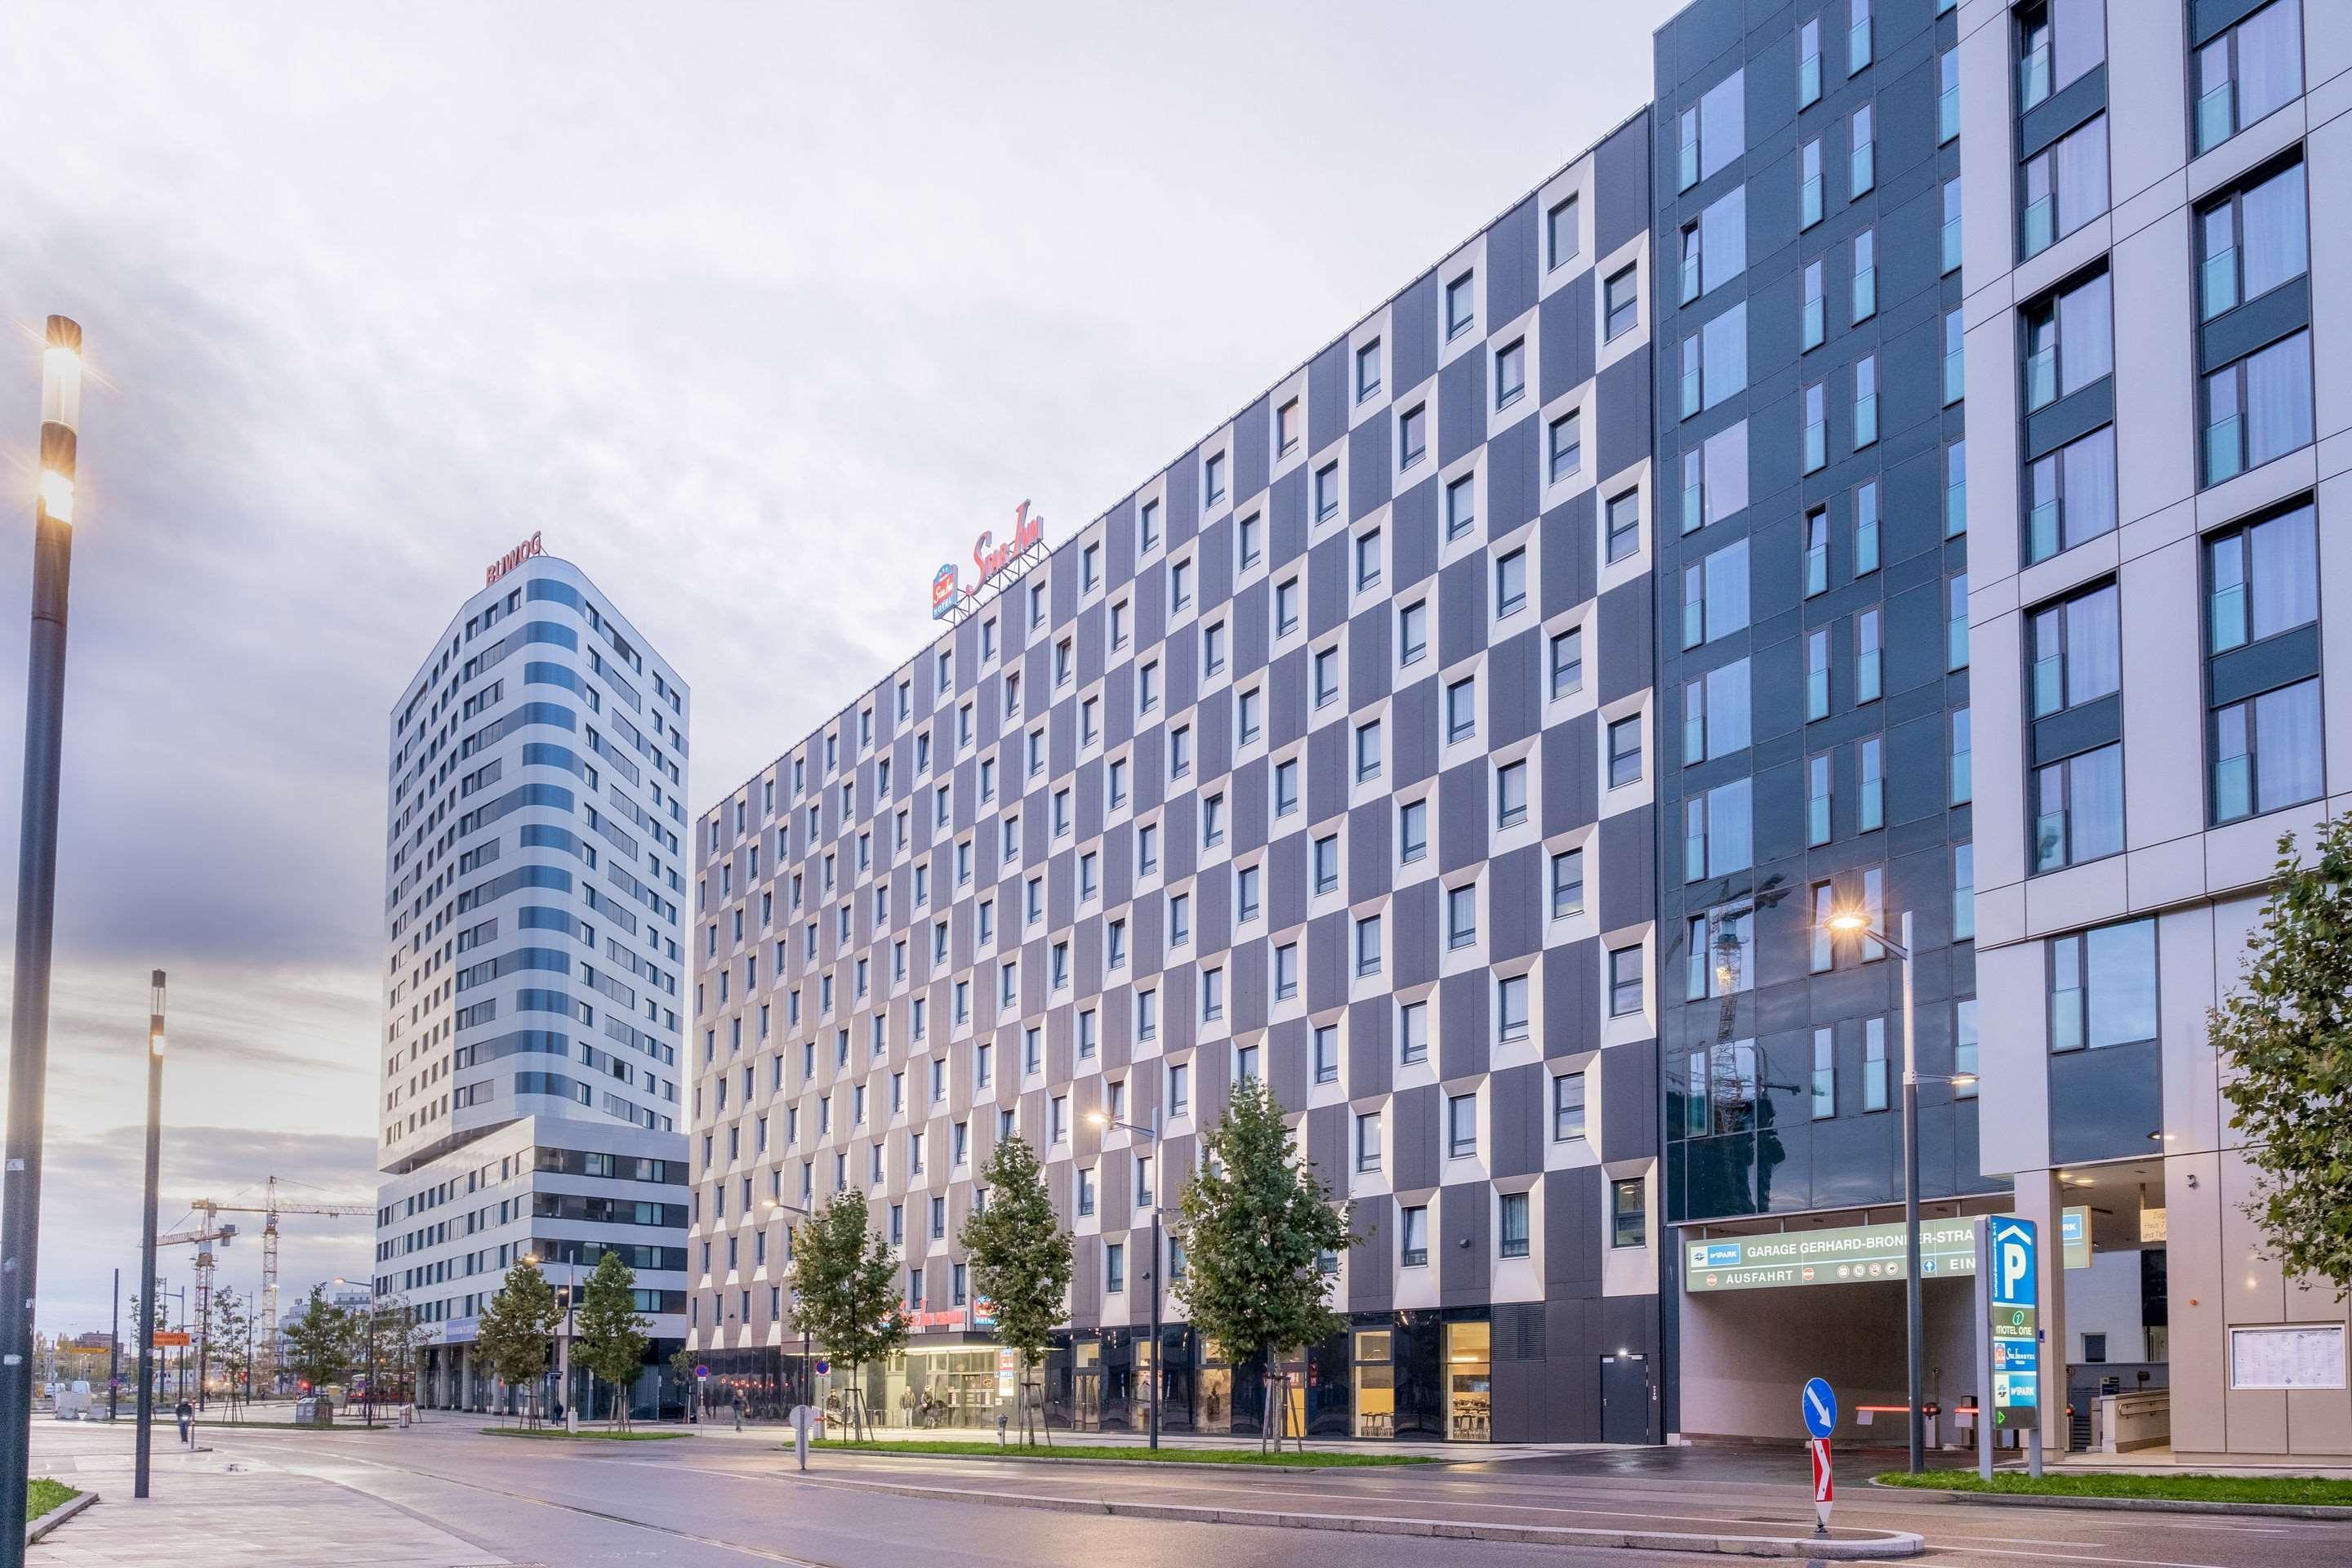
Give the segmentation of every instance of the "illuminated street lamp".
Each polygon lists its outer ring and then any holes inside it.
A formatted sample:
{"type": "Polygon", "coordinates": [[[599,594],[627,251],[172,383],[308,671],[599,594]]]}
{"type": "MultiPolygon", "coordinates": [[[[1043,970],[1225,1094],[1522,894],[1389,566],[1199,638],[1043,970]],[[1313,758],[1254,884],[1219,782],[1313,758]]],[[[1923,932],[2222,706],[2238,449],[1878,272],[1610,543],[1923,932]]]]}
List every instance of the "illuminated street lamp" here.
{"type": "Polygon", "coordinates": [[[35,497],[35,533],[15,949],[5,1200],[0,1200],[0,1568],[23,1568],[25,1543],[14,1522],[26,1515],[34,1362],[34,1320],[47,1070],[66,643],[82,367],[80,326],[68,317],[48,317],[44,345],[39,467],[35,497]]]}
{"type": "Polygon", "coordinates": [[[1118,1120],[1100,1110],[1087,1112],[1087,1121],[1103,1129],[1119,1128],[1150,1141],[1154,1165],[1151,1201],[1152,1237],[1150,1327],[1149,1447],[1156,1450],[1160,1447],[1161,1394],[1163,1386],[1160,1275],[1163,1252],[1160,1192],[1166,1173],[1159,1168],[1160,1152],[1160,1110],[1154,1106],[1152,1125],[1147,1126],[1118,1120]]]}
{"type": "MultiPolygon", "coordinates": [[[[803,1403],[814,1406],[820,1405],[814,1388],[811,1370],[813,1366],[811,1336],[804,1323],[803,1336],[801,1379],[803,1403]]],[[[761,1202],[761,1210],[772,1210],[798,1215],[804,1219],[811,1217],[809,1210],[772,1198],[761,1202]]]]}

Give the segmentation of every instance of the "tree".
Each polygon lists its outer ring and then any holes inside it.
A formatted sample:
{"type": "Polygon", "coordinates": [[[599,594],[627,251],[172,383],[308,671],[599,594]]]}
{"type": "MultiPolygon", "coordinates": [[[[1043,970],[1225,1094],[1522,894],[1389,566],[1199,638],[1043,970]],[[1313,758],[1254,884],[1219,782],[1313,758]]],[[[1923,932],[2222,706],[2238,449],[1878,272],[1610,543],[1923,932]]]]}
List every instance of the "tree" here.
{"type": "Polygon", "coordinates": [[[214,1290],[208,1309],[207,1336],[210,1359],[226,1381],[226,1393],[233,1413],[239,1398],[248,1399],[252,1358],[248,1333],[250,1315],[245,1300],[226,1285],[214,1290]]]}
{"type": "Polygon", "coordinates": [[[1346,1321],[1327,1303],[1334,1277],[1324,1272],[1319,1260],[1354,1244],[1346,1204],[1336,1204],[1313,1168],[1298,1156],[1278,1103],[1264,1079],[1250,1079],[1235,1086],[1223,1117],[1203,1139],[1203,1159],[1182,1193],[1175,1233],[1188,1264],[1181,1290],[1195,1331],[1215,1342],[1236,1367],[1264,1351],[1267,1356],[1267,1417],[1261,1431],[1278,1435],[1275,1367],[1281,1352],[1311,1344],[1340,1331],[1346,1321]]]}
{"type": "MultiPolygon", "coordinates": [[[[1014,1134],[998,1142],[982,1175],[988,1201],[970,1215],[961,1230],[975,1295],[990,1303],[999,1341],[1020,1354],[1022,1372],[1019,1414],[1024,1442],[1032,1440],[1032,1374],[1043,1362],[1053,1331],[1065,1316],[1064,1300],[1073,1276],[1073,1246],[1048,1196],[1035,1152],[1025,1140],[1014,1134]]],[[[1045,1425],[1039,1419],[1034,1429],[1042,1435],[1045,1425]]]]}
{"type": "Polygon", "coordinates": [[[2247,940],[2239,988],[2209,1014],[2209,1035],[2223,1068],[2221,1091],[2233,1109],[2231,1125],[2244,1135],[2244,1155],[2257,1173],[2254,1194],[2243,1208],[2288,1276],[2326,1279],[2341,1300],[2352,1290],[2352,816],[2321,823],[2311,864],[2297,855],[2292,833],[2280,836],[2273,890],[2247,940]]]}
{"type": "Polygon", "coordinates": [[[615,1429],[625,1430],[629,1423],[629,1387],[638,1374],[650,1340],[644,1331],[649,1324],[636,1310],[635,1289],[635,1273],[616,1250],[605,1249],[583,1288],[575,1314],[572,1358],[586,1369],[592,1378],[601,1378],[614,1388],[613,1419],[615,1429]]]}
{"type": "Polygon", "coordinates": [[[295,1376],[314,1394],[344,1381],[350,1369],[354,1329],[350,1311],[325,1300],[323,1286],[313,1286],[300,1314],[284,1327],[288,1363],[295,1376]]]}
{"type": "Polygon", "coordinates": [[[511,1389],[528,1390],[527,1418],[535,1426],[539,1414],[539,1385],[551,1365],[552,1335],[562,1311],[558,1297],[534,1261],[527,1257],[512,1267],[478,1321],[477,1347],[495,1376],[511,1389]]]}
{"type": "Polygon", "coordinates": [[[793,1292],[793,1326],[822,1343],[828,1355],[850,1368],[854,1427],[862,1436],[866,1427],[861,1373],[866,1366],[904,1348],[911,1325],[898,1287],[898,1268],[883,1237],[870,1228],[866,1201],[861,1194],[845,1188],[794,1228],[790,1279],[793,1292]]]}

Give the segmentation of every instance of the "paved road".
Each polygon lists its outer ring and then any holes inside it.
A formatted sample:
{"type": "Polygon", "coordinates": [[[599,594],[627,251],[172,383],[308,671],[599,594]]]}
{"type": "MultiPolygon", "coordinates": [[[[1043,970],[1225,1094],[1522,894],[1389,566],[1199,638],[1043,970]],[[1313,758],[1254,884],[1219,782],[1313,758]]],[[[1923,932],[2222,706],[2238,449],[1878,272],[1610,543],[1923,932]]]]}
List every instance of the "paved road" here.
{"type": "MultiPolygon", "coordinates": [[[[1782,1531],[1810,1516],[1800,1480],[1776,1475],[1794,1463],[1787,1454],[1693,1458],[1563,1456],[1471,1468],[1299,1474],[1073,1468],[870,1456],[825,1456],[820,1483],[797,1479],[785,1456],[756,1442],[700,1439],[625,1445],[540,1445],[479,1435],[475,1423],[441,1419],[406,1434],[215,1433],[215,1460],[253,1464],[364,1497],[406,1519],[433,1523],[467,1547],[513,1563],[577,1568],[657,1563],[661,1568],[741,1568],[766,1563],[814,1568],[904,1568],[908,1563],[1024,1565],[1120,1563],[1122,1568],[1271,1568],[1328,1563],[1366,1568],[1427,1568],[1433,1556],[1471,1568],[1691,1563],[1689,1555],[1463,1542],[1159,1521],[1011,1507],[957,1495],[982,1492],[1186,1502],[1221,1507],[1717,1532],[1782,1531]],[[867,1489],[855,1483],[919,1487],[938,1495],[915,1498],[867,1489]]],[[[1848,1489],[1838,1506],[1838,1524],[1917,1531],[1928,1539],[1930,1562],[2017,1568],[2038,1563],[2128,1568],[2263,1568],[2278,1563],[2352,1565],[2352,1524],[1936,1504],[1848,1489]]],[[[367,1562],[345,1544],[320,1563],[367,1562]]],[[[311,1562],[293,1550],[261,1561],[311,1562]]],[[[201,1559],[180,1556],[175,1568],[207,1568],[201,1559]]]]}

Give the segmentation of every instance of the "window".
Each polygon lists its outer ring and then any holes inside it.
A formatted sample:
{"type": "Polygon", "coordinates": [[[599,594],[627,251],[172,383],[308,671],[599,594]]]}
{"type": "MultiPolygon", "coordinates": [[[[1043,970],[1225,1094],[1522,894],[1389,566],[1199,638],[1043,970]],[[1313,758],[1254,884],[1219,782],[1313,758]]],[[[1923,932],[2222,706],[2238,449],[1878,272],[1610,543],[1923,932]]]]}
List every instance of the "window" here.
{"type": "Polygon", "coordinates": [[[1819,137],[1806,142],[1801,147],[1800,174],[1801,178],[1801,229],[1810,227],[1821,222],[1823,216],[1822,145],[1819,137]]]}
{"type": "Polygon", "coordinates": [[[2208,628],[2212,652],[2218,655],[2315,620],[2317,572],[2314,512],[2307,503],[2282,515],[2214,537],[2207,545],[2208,628]]]}
{"type": "Polygon", "coordinates": [[[1639,490],[1630,490],[1610,500],[1607,510],[1607,560],[1612,563],[1628,558],[1638,550],[1641,539],[1639,490]]]}
{"type": "Polygon", "coordinates": [[[1970,707],[1961,707],[1951,711],[1949,722],[1950,731],[1948,805],[1967,805],[1972,800],[1972,723],[1970,707]]]}
{"type": "Polygon", "coordinates": [[[1125,1281],[1125,1248],[1122,1243],[1110,1243],[1106,1245],[1106,1290],[1110,1293],[1123,1292],[1125,1281]]]}
{"type": "Polygon", "coordinates": [[[1972,996],[1958,999],[1954,1003],[1953,1060],[1955,1077],[1967,1080],[1954,1084],[1955,1098],[1974,1098],[1978,1092],[1979,1041],[1977,1019],[1977,999],[1972,996]]]}
{"type": "Polygon", "coordinates": [[[1612,951],[1609,954],[1610,1008],[1612,1016],[1623,1016],[1641,1013],[1643,1004],[1643,950],[1638,945],[1612,951]]]}
{"type": "Polygon", "coordinates": [[[1496,814],[1497,827],[1506,828],[1525,824],[1528,815],[1528,763],[1524,759],[1496,765],[1496,814]]]}
{"type": "Polygon", "coordinates": [[[1855,618],[1855,700],[1857,704],[1876,700],[1881,693],[1882,650],[1881,640],[1882,612],[1875,608],[1860,612],[1855,618]]]}
{"type": "Polygon", "coordinates": [[[1408,665],[1423,658],[1427,653],[1429,610],[1426,600],[1420,600],[1400,607],[1398,613],[1399,664],[1408,665]]]}
{"type": "Polygon", "coordinates": [[[1410,1064],[1427,1059],[1429,1043],[1429,1004],[1425,1002],[1400,1003],[1398,1037],[1400,1062],[1410,1064]]]}
{"type": "Polygon", "coordinates": [[[1381,532],[1376,529],[1355,538],[1355,582],[1358,592],[1370,590],[1379,584],[1382,573],[1382,555],[1381,532]]]}
{"type": "Polygon", "coordinates": [[[1852,282],[1850,321],[1857,323],[1877,313],[1877,290],[1874,229],[1866,228],[1855,235],[1851,243],[1852,282]]]}
{"type": "Polygon", "coordinates": [[[1874,443],[1878,437],[1878,392],[1877,357],[1874,353],[1856,360],[1853,369],[1853,447],[1860,450],[1874,443]]]}
{"type": "Polygon", "coordinates": [[[1797,106],[1801,110],[1818,101],[1822,93],[1821,20],[1817,16],[1800,24],[1798,37],[1798,81],[1797,106]]]}
{"type": "Polygon", "coordinates": [[[1746,748],[1750,739],[1750,662],[1746,657],[1684,683],[1684,764],[1687,766],[1746,748]]]}
{"type": "Polygon", "coordinates": [[[1400,468],[1408,468],[1426,457],[1427,432],[1427,416],[1425,405],[1418,405],[1399,416],[1399,436],[1400,468]]]}
{"type": "Polygon", "coordinates": [[[1801,414],[1802,427],[1802,472],[1810,474],[1826,466],[1826,391],[1823,384],[1817,382],[1803,387],[1801,394],[1801,414]]]}
{"type": "Polygon", "coordinates": [[[1801,277],[1801,351],[1810,351],[1820,346],[1825,335],[1825,261],[1817,258],[1805,263],[1801,277]]]}
{"type": "Polygon", "coordinates": [[[1429,1226],[1426,1205],[1413,1205],[1402,1208],[1400,1218],[1401,1265],[1407,1268],[1426,1267],[1428,1263],[1429,1226]]]}
{"type": "Polygon", "coordinates": [[[1139,552],[1147,552],[1157,547],[1160,540],[1160,531],[1159,520],[1160,503],[1155,500],[1143,501],[1139,515],[1139,552]]]}
{"type": "Polygon", "coordinates": [[[1955,141],[1959,133],[1958,53],[1955,48],[1942,51],[1938,58],[1937,141],[1940,145],[1955,141]]]}
{"type": "Polygon", "coordinates": [[[1551,697],[1556,700],[1582,689],[1583,665],[1581,627],[1570,627],[1553,635],[1549,641],[1549,679],[1551,697]]]}
{"type": "Polygon", "coordinates": [[[1744,300],[1706,321],[1696,333],[1686,335],[1682,342],[1679,366],[1682,416],[1686,418],[1744,390],[1748,383],[1747,351],[1747,307],[1744,300]]]}
{"type": "Polygon", "coordinates": [[[2210,150],[2240,131],[2267,117],[2302,92],[2303,75],[2297,8],[2290,0],[2274,0],[2197,49],[2195,67],[2195,146],[2200,153],[2210,150]]]}
{"type": "Polygon", "coordinates": [[[1685,189],[1717,173],[1745,152],[1744,71],[1734,71],[1682,110],[1678,124],[1678,189],[1685,189]]]}
{"type": "Polygon", "coordinates": [[[1338,891],[1339,885],[1339,841],[1336,833],[1317,838],[1311,847],[1312,882],[1315,893],[1318,896],[1338,891]]]}
{"type": "Polygon", "coordinates": [[[1356,973],[1361,977],[1379,973],[1382,966],[1382,937],[1381,918],[1375,915],[1359,919],[1355,925],[1356,973]]]}
{"type": "Polygon", "coordinates": [[[1428,804],[1425,799],[1402,803],[1399,808],[1400,863],[1409,863],[1424,856],[1428,847],[1428,804]]]}
{"type": "Polygon", "coordinates": [[[2114,742],[2036,769],[2034,871],[2049,870],[2119,852],[2123,846],[2122,747],[2114,742]]]}
{"type": "Polygon", "coordinates": [[[1382,752],[1381,724],[1377,720],[1358,725],[1355,733],[1355,778],[1358,783],[1366,783],[1379,778],[1382,765],[1382,752]]]}
{"type": "Polygon", "coordinates": [[[1204,467],[1204,504],[1213,507],[1223,500],[1226,493],[1225,475],[1226,468],[1225,453],[1212,453],[1206,459],[1204,467]]]}
{"type": "Polygon", "coordinates": [[[1885,760],[1883,737],[1866,737],[1859,744],[1860,784],[1859,788],[1858,831],[1870,833],[1884,826],[1885,760]]]}
{"type": "Polygon", "coordinates": [[[2056,141],[2024,164],[2022,182],[2021,250],[2024,257],[2034,256],[2105,211],[2108,204],[2108,171],[2104,116],[2097,117],[2056,141]]]}
{"type": "Polygon", "coordinates": [[[1858,487],[1854,493],[1853,539],[1853,573],[1857,577],[1877,570],[1879,565],[1880,521],[1879,484],[1874,479],[1858,487]]]}
{"type": "Polygon", "coordinates": [[[1579,198],[1571,194],[1550,206],[1546,216],[1547,252],[1549,268],[1557,268],[1579,254],[1580,243],[1578,229],[1579,198]]]}
{"type": "Polygon", "coordinates": [[[1641,1177],[1613,1180],[1611,1184],[1611,1247],[1615,1248],[1640,1247],[1646,1243],[1646,1208],[1644,1183],[1641,1177]]]}
{"type": "Polygon", "coordinates": [[[1354,1169],[1360,1173],[1374,1173],[1381,1170],[1383,1147],[1381,1114],[1375,1111],[1358,1113],[1355,1118],[1354,1169]]]}
{"type": "Polygon", "coordinates": [[[1849,121],[1850,140],[1849,174],[1850,199],[1857,198],[1868,193],[1874,186],[1874,105],[1865,104],[1855,109],[1849,121]]]}
{"type": "Polygon", "coordinates": [[[2112,581],[2033,611],[2031,621],[2033,646],[2032,716],[2036,720],[2112,695],[2120,689],[2119,590],[2112,581]]]}
{"type": "Polygon", "coordinates": [[[1945,182],[1942,187],[1942,219],[1940,232],[1940,272],[1948,276],[1960,268],[1963,258],[1963,212],[1960,180],[1956,176],[1945,182]]]}
{"type": "Polygon", "coordinates": [[[1446,737],[1448,743],[1456,743],[1474,738],[1477,728],[1476,680],[1475,677],[1467,677],[1448,685],[1445,695],[1446,721],[1446,737]]]}
{"type": "Polygon", "coordinates": [[[2048,0],[2018,8],[2015,18],[2018,67],[2018,105],[2021,111],[2035,107],[2105,60],[2105,0],[2048,0]]]}
{"type": "Polygon", "coordinates": [[[1872,0],[1849,0],[1848,74],[1857,73],[1871,63],[1873,57],[1872,0]]]}
{"type": "MultiPolygon", "coordinates": [[[[2114,530],[2116,521],[2116,479],[2113,427],[2104,426],[2033,460],[2027,473],[2027,554],[2035,563],[2114,530]]],[[[1965,512],[1965,476],[1960,477],[1958,509],[1965,512]]],[[[1955,508],[1948,489],[1948,514],[1955,508]]]]}
{"type": "Polygon", "coordinates": [[[1340,692],[1339,649],[1335,647],[1317,650],[1312,660],[1314,705],[1320,707],[1337,700],[1340,692]]]}
{"type": "Polygon", "coordinates": [[[1299,626],[1301,611],[1301,592],[1298,579],[1290,578],[1276,585],[1274,596],[1275,618],[1276,636],[1285,636],[1294,631],[1299,626]]]}
{"type": "Polygon", "coordinates": [[[1526,388],[1526,342],[1521,338],[1497,351],[1495,361],[1495,400],[1497,410],[1512,405],[1524,395],[1526,388]]]}
{"type": "Polygon", "coordinates": [[[1315,1026],[1311,1044],[1313,1081],[1318,1084],[1336,1083],[1339,1077],[1339,1030],[1336,1025],[1326,1024],[1315,1026]]]}
{"type": "Polygon", "coordinates": [[[1318,469],[1314,477],[1314,500],[1317,521],[1327,521],[1336,517],[1339,510],[1339,468],[1335,460],[1318,469]]]}
{"type": "Polygon", "coordinates": [[[1446,285],[1444,295],[1446,336],[1449,341],[1465,333],[1475,323],[1475,272],[1465,272],[1446,285]]]}
{"type": "Polygon", "coordinates": [[[2023,368],[2025,405],[2029,414],[2110,375],[2114,366],[2110,279],[2103,270],[2027,307],[2021,314],[2025,337],[2023,368]]]}
{"type": "Polygon", "coordinates": [[[1952,928],[1954,942],[1972,941],[1975,935],[1974,910],[1973,844],[1965,841],[1954,846],[1952,853],[1954,909],[1952,928]]]}
{"type": "Polygon", "coordinates": [[[1355,356],[1357,401],[1361,402],[1378,395],[1382,384],[1382,342],[1376,338],[1358,348],[1355,356]]]}
{"type": "Polygon", "coordinates": [[[2053,1054],[2152,1040],[2158,1034],[2158,989],[2155,921],[2144,919],[2051,939],[2047,954],[2050,992],[2050,1048],[2053,1054]]]}
{"type": "Polygon", "coordinates": [[[1580,1071],[1556,1075],[1551,1081],[1551,1135],[1554,1142],[1567,1142],[1587,1137],[1585,1075],[1580,1071]]]}
{"type": "Polygon", "coordinates": [[[1944,532],[1946,539],[1959,537],[1967,532],[1967,483],[1966,440],[1962,437],[1948,442],[1945,447],[1944,532]]]}
{"type": "Polygon", "coordinates": [[[2235,651],[2315,620],[2317,568],[2313,510],[2307,504],[2207,542],[2208,635],[2213,653],[2208,681],[2215,698],[2210,737],[2213,821],[2220,823],[2315,798],[2323,793],[2322,718],[2315,653],[2273,643],[2258,655],[2235,651]]]}
{"type": "Polygon", "coordinates": [[[1475,1093],[1449,1096],[1446,1107],[1447,1152],[1448,1158],[1475,1158],[1477,1153],[1477,1099],[1475,1093]]]}
{"type": "Polygon", "coordinates": [[[1475,474],[1466,474],[1449,482],[1445,489],[1445,530],[1448,540],[1457,539],[1469,532],[1475,524],[1476,503],[1475,474]]]}
{"type": "Polygon", "coordinates": [[[1807,843],[1809,847],[1817,847],[1830,843],[1832,834],[1832,759],[1827,753],[1811,756],[1807,761],[1807,843]]]}
{"type": "Polygon", "coordinates": [[[1286,456],[1295,448],[1298,440],[1298,401],[1295,396],[1282,404],[1276,411],[1275,438],[1276,456],[1286,456]]]}
{"type": "Polygon", "coordinates": [[[1941,403],[1948,406],[1962,400],[1965,395],[1965,331],[1963,312],[1960,307],[1955,306],[1945,313],[1943,320],[1943,351],[1941,363],[1941,403]]]}
{"type": "Polygon", "coordinates": [[[1611,789],[1639,783],[1643,775],[1643,720],[1637,715],[1612,721],[1608,728],[1608,779],[1611,789]]]}
{"type": "Polygon", "coordinates": [[[1603,341],[1612,341],[1635,328],[1639,323],[1639,296],[1638,266],[1628,266],[1610,277],[1603,284],[1603,341]]]}
{"type": "Polygon", "coordinates": [[[1680,231],[1680,303],[1687,305],[1744,271],[1747,229],[1744,184],[1725,194],[1680,231]]]}
{"type": "Polygon", "coordinates": [[[1190,1108],[1190,1067],[1188,1063],[1178,1063],[1169,1066],[1167,1074],[1169,1114],[1172,1117],[1188,1114],[1190,1108]]]}
{"type": "Polygon", "coordinates": [[[1969,578],[1967,573],[1958,574],[1947,580],[1947,672],[1954,672],[1968,667],[1969,659],[1969,578]]]}
{"type": "Polygon", "coordinates": [[[1740,777],[1685,799],[1685,881],[1695,881],[1743,869],[1752,864],[1751,780],[1740,777]]]}
{"type": "Polygon", "coordinates": [[[1254,513],[1239,521],[1236,531],[1238,563],[1240,569],[1245,571],[1258,563],[1262,554],[1262,518],[1254,513]]]}
{"type": "Polygon", "coordinates": [[[1550,910],[1554,919],[1581,912],[1584,907],[1583,850],[1572,848],[1555,852],[1551,857],[1550,889],[1550,910]]]}
{"type": "Polygon", "coordinates": [[[1691,648],[1743,628],[1748,624],[1748,541],[1743,537],[1684,567],[1682,647],[1691,648]]]}
{"type": "Polygon", "coordinates": [[[1559,483],[1577,472],[1581,464],[1581,423],[1580,411],[1570,410],[1552,421],[1549,427],[1548,441],[1548,469],[1550,483],[1559,483]]]}
{"type": "Polygon", "coordinates": [[[2205,376],[2203,454],[2206,484],[2215,484],[2313,442],[2314,418],[2309,331],[2297,331],[2205,376]]]}
{"type": "Polygon", "coordinates": [[[2209,321],[2245,301],[2255,299],[2309,270],[2304,166],[2296,162],[2210,203],[2199,211],[2200,314],[2209,321]]]}
{"type": "Polygon", "coordinates": [[[1477,938],[1477,890],[1475,883],[1449,889],[1445,900],[1448,948],[1458,949],[1475,944],[1477,938]]]}

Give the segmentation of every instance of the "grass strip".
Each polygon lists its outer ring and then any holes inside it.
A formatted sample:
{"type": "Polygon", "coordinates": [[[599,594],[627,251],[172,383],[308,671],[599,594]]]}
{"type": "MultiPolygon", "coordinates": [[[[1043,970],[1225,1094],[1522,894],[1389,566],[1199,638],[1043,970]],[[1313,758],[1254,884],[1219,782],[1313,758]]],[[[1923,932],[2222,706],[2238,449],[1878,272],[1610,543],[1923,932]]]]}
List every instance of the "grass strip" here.
{"type": "Polygon", "coordinates": [[[41,1517],[80,1495],[79,1489],[52,1479],[34,1478],[28,1483],[26,1511],[27,1523],[41,1517]]]}
{"type": "Polygon", "coordinates": [[[2292,1476],[2227,1476],[2196,1473],[2166,1475],[2085,1472],[2033,1478],[2020,1471],[1998,1471],[1989,1484],[1973,1471],[1935,1470],[1917,1475],[1891,1471],[1875,1478],[1884,1484],[1969,1493],[2269,1504],[2352,1506],[2352,1480],[2292,1476]]]}

